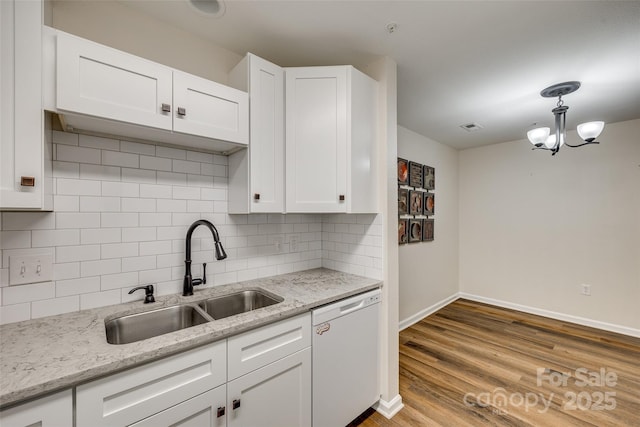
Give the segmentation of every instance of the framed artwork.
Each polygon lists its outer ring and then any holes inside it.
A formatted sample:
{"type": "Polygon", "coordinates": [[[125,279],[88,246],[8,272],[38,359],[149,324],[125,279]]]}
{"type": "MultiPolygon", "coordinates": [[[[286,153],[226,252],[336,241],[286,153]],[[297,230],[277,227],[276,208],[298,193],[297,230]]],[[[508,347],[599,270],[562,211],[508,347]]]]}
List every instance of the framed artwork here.
{"type": "Polygon", "coordinates": [[[427,216],[434,215],[435,211],[435,194],[433,193],[423,193],[424,195],[423,208],[423,214],[427,216]]]}
{"type": "Polygon", "coordinates": [[[399,219],[398,226],[398,242],[399,244],[403,244],[408,243],[409,229],[409,220],[405,219],[399,219]]]}
{"type": "Polygon", "coordinates": [[[418,188],[422,187],[423,179],[423,165],[415,162],[409,161],[409,185],[415,187],[413,188],[418,188]]]}
{"type": "Polygon", "coordinates": [[[405,215],[409,214],[409,190],[403,188],[399,188],[398,191],[398,214],[401,215],[405,215]]]}
{"type": "Polygon", "coordinates": [[[427,189],[428,190],[434,190],[435,188],[435,168],[425,165],[423,167],[423,188],[427,189]]]}
{"type": "Polygon", "coordinates": [[[398,185],[409,185],[409,162],[405,159],[397,158],[397,165],[398,185]]]}
{"type": "Polygon", "coordinates": [[[423,219],[422,233],[423,231],[422,237],[422,241],[433,241],[434,239],[434,219],[425,219],[424,221],[423,219]]]}
{"type": "Polygon", "coordinates": [[[409,235],[408,239],[409,243],[419,242],[422,241],[422,220],[410,219],[409,222],[409,235]]]}
{"type": "Polygon", "coordinates": [[[407,193],[409,193],[409,215],[423,215],[423,192],[411,190],[407,193]]]}

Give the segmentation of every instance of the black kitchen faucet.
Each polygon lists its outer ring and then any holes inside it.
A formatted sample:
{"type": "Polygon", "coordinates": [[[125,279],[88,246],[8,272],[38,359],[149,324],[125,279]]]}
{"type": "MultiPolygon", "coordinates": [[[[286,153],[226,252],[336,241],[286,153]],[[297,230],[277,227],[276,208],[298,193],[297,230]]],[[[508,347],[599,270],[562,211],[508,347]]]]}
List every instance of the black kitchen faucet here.
{"type": "Polygon", "coordinates": [[[217,260],[221,260],[226,259],[227,255],[220,241],[218,232],[215,226],[210,221],[200,219],[202,220],[195,221],[188,229],[186,237],[186,248],[185,271],[183,286],[183,296],[188,296],[193,295],[193,287],[202,284],[206,284],[206,263],[203,263],[203,275],[202,279],[193,279],[191,273],[191,240],[193,232],[198,226],[203,225],[209,228],[213,236],[215,244],[215,255],[217,260]]]}

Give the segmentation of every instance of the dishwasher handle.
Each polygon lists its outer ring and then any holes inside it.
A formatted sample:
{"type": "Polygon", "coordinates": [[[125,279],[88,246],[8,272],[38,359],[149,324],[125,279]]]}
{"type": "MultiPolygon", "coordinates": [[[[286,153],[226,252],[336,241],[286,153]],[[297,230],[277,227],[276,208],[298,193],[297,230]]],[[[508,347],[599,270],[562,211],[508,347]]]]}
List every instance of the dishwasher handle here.
{"type": "Polygon", "coordinates": [[[381,298],[381,293],[379,289],[356,295],[334,303],[312,310],[312,324],[316,326],[342,316],[348,315],[354,312],[365,308],[369,306],[380,302],[381,298]]]}
{"type": "Polygon", "coordinates": [[[345,315],[361,308],[364,306],[365,301],[361,299],[362,300],[358,301],[340,307],[339,310],[340,315],[345,315]]]}

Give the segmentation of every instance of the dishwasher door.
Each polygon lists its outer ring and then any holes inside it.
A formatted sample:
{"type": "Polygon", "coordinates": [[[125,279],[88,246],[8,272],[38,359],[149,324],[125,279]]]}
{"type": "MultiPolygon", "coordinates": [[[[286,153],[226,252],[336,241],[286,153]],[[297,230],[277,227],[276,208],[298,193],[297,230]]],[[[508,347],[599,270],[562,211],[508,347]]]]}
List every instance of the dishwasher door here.
{"type": "Polygon", "coordinates": [[[312,353],[313,374],[312,379],[312,418],[314,427],[341,427],[346,425],[379,400],[379,311],[381,295],[380,290],[374,290],[312,311],[313,334],[312,353]]]}

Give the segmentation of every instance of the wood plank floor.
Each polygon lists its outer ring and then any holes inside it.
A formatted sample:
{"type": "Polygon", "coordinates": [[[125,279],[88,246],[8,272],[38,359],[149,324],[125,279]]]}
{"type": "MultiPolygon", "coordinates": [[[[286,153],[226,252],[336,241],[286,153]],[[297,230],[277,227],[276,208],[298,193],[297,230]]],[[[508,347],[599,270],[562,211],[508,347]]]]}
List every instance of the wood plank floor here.
{"type": "Polygon", "coordinates": [[[391,421],[371,410],[353,424],[363,427],[436,426],[477,426],[482,425],[505,426],[640,426],[640,339],[466,300],[458,300],[400,333],[400,392],[405,406],[391,421]]]}

